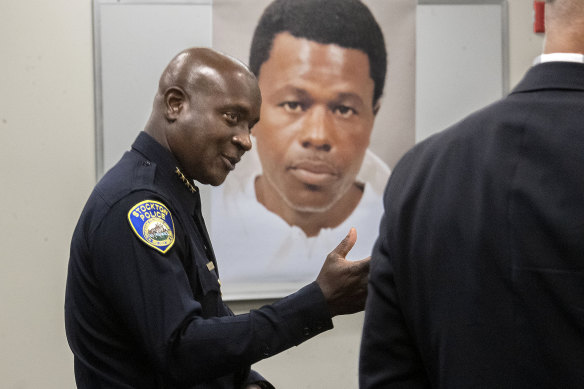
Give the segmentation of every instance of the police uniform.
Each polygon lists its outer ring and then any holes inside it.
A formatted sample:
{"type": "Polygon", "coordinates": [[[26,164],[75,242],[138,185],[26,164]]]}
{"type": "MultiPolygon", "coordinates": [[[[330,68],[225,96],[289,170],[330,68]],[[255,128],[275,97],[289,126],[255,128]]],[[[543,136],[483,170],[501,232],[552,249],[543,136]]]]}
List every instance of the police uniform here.
{"type": "Polygon", "coordinates": [[[332,327],[332,321],[322,292],[315,282],[284,299],[246,314],[234,316],[222,300],[217,265],[201,213],[199,192],[181,174],[174,156],[145,132],[141,132],[132,147],[95,187],[82,213],[72,238],[65,304],[67,338],[74,354],[75,374],[78,388],[239,388],[254,381],[271,388],[260,375],[250,370],[251,364],[298,344],[332,327]]]}

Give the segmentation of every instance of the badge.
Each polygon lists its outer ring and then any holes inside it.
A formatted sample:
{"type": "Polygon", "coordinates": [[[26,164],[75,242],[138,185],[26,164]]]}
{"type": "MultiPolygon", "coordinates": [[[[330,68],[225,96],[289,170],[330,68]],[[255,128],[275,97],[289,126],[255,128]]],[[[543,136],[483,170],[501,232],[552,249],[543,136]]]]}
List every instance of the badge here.
{"type": "Polygon", "coordinates": [[[175,240],[174,231],[174,226],[171,214],[167,207],[163,204],[157,201],[151,200],[145,200],[135,205],[128,213],[128,219],[133,230],[136,234],[143,242],[164,254],[173,246],[175,240]]]}

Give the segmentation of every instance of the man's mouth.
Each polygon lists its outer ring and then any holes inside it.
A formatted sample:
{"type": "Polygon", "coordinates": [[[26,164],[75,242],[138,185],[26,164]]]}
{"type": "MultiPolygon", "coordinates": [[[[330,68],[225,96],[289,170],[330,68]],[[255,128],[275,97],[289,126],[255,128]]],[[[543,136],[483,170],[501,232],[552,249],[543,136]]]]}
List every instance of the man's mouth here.
{"type": "Polygon", "coordinates": [[[309,185],[321,186],[329,184],[337,180],[339,175],[337,170],[330,164],[323,161],[309,160],[305,160],[294,164],[288,168],[291,174],[300,181],[309,185]]]}
{"type": "Polygon", "coordinates": [[[233,170],[235,169],[235,165],[240,161],[240,157],[236,156],[231,156],[223,154],[221,156],[224,163],[228,170],[233,170]]]}

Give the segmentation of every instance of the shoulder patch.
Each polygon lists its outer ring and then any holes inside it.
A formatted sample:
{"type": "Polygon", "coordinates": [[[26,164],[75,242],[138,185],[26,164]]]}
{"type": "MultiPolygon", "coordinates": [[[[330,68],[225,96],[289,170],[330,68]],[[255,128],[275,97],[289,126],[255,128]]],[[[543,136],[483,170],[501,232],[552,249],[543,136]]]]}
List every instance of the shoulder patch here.
{"type": "Polygon", "coordinates": [[[149,246],[159,251],[164,254],[173,246],[175,240],[174,227],[172,216],[168,208],[163,204],[157,201],[151,200],[145,200],[132,207],[128,213],[128,219],[131,227],[138,237],[149,246]]]}

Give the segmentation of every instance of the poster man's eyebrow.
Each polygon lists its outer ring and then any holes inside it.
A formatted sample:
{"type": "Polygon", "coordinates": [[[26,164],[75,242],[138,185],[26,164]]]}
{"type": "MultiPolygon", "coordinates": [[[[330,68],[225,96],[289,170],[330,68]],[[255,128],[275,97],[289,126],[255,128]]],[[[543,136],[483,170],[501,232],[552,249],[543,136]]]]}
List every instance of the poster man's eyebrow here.
{"type": "Polygon", "coordinates": [[[338,100],[352,100],[362,104],[364,103],[360,95],[357,94],[352,92],[342,92],[338,94],[338,100]]]}
{"type": "Polygon", "coordinates": [[[278,94],[287,93],[293,94],[301,98],[308,98],[311,96],[310,95],[305,89],[290,85],[286,85],[282,87],[277,89],[274,93],[274,94],[278,94]]]}

